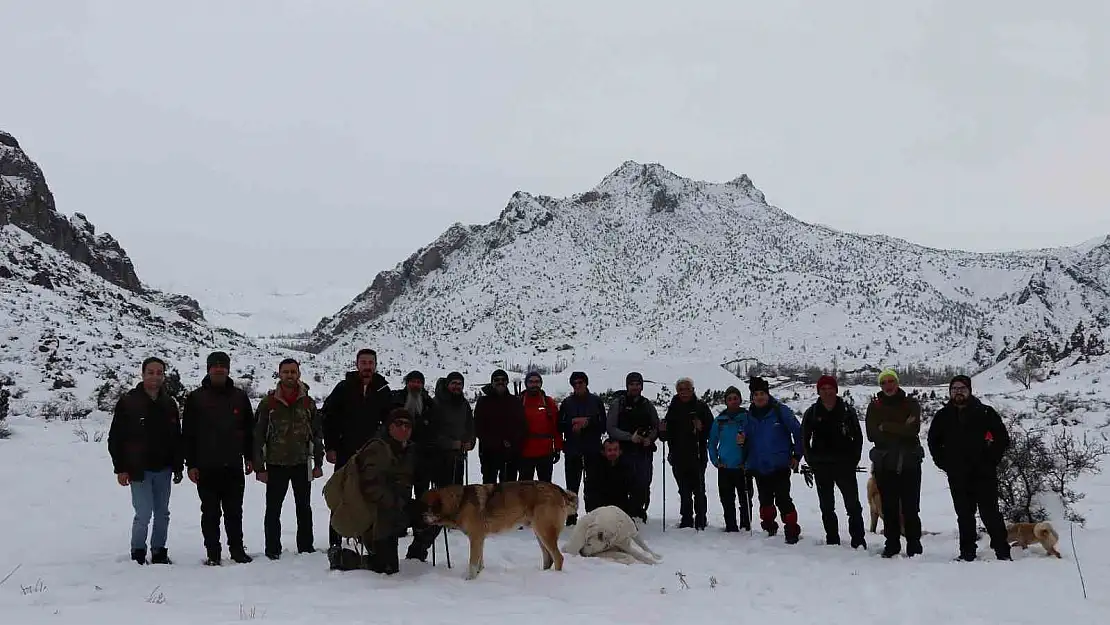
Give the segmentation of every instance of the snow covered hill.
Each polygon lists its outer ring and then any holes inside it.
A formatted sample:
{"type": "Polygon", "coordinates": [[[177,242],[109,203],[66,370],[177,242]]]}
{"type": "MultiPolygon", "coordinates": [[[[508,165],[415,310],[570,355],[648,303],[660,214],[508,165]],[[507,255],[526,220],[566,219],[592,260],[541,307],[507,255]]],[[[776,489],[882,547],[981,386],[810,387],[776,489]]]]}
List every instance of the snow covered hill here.
{"type": "Polygon", "coordinates": [[[120,388],[138,383],[140,362],[151,355],[162,357],[185,388],[195,387],[203,376],[206,354],[217,349],[231,353],[233,377],[256,393],[266,392],[275,381],[276,363],[290,354],[302,361],[304,378],[318,395],[331,387],[343,370],[327,359],[253,340],[207,322],[196,301],[187,296],[168,294],[143,285],[125,251],[108,233],[97,234],[91,223],[80,213],[68,218],[58,213],[42,172],[10,135],[0,132],[0,388],[7,392],[10,414],[68,420],[85,417],[96,410],[110,410],[120,388]]]}
{"type": "Polygon", "coordinates": [[[401,354],[414,365],[486,370],[493,364],[541,364],[557,370],[563,365],[609,359],[726,362],[745,357],[767,363],[849,368],[887,364],[951,365],[978,371],[1022,350],[1035,350],[1055,361],[1077,334],[1083,350],[1092,339],[1100,354],[1110,326],[1110,236],[1077,247],[988,254],[930,249],[885,236],[863,236],[805,223],[768,204],[746,175],[725,183],[700,182],[680,177],[659,166],[626,162],[590,191],[561,199],[516,192],[496,221],[480,226],[455,225],[394,269],[380,273],[361,295],[314,328],[309,347],[328,353],[351,353],[356,345],[369,344],[386,353],[401,354]]]}

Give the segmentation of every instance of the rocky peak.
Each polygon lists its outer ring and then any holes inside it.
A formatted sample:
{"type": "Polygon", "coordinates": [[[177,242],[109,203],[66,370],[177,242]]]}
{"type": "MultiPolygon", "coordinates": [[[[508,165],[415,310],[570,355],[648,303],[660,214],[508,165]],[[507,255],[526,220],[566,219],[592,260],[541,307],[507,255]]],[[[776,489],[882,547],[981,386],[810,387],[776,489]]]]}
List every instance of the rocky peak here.
{"type": "Polygon", "coordinates": [[[94,227],[83,214],[78,213],[69,219],[57,212],[53,196],[38,165],[29,158],[12,135],[0,130],[0,226],[11,224],[24,230],[36,238],[88,266],[96,275],[133,292],[142,293],[144,289],[127,254],[113,237],[107,233],[96,235],[94,227]]]}

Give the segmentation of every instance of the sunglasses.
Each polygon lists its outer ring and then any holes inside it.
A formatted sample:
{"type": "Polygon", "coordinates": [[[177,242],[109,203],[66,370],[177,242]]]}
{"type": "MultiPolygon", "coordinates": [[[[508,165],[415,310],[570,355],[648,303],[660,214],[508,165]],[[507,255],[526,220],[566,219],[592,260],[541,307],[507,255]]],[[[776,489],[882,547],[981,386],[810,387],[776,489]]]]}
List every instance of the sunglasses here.
{"type": "Polygon", "coordinates": [[[393,426],[410,429],[412,428],[411,422],[398,420],[391,423],[391,426],[393,426]]]}

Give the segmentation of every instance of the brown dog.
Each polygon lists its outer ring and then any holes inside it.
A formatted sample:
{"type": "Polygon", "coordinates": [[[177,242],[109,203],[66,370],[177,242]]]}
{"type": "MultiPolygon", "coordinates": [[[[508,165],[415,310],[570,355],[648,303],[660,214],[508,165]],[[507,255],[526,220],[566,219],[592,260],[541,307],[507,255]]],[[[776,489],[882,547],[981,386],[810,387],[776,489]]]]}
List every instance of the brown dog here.
{"type": "Polygon", "coordinates": [[[1063,557],[1056,549],[1060,537],[1049,522],[1040,522],[1038,523],[1014,523],[1007,526],[1007,542],[1012,546],[1019,546],[1023,549],[1027,549],[1030,544],[1038,543],[1046,550],[1047,554],[1059,558],[1063,557]]]}
{"type": "MultiPolygon", "coordinates": [[[[870,513],[870,533],[877,533],[878,520],[883,519],[885,529],[886,520],[883,516],[881,493],[878,488],[876,479],[873,473],[867,481],[866,488],[867,499],[870,513]]],[[[905,535],[905,528],[904,517],[900,514],[900,521],[901,533],[905,535]]]]}
{"type": "Polygon", "coordinates": [[[531,527],[541,547],[544,571],[553,567],[558,571],[562,571],[563,559],[557,542],[568,515],[577,510],[578,496],[552,483],[537,481],[522,481],[497,484],[454,485],[429,491],[422,498],[425,508],[424,519],[427,523],[461,530],[469,539],[469,564],[466,579],[474,579],[484,567],[484,542],[488,535],[504,532],[525,525],[531,527]]]}

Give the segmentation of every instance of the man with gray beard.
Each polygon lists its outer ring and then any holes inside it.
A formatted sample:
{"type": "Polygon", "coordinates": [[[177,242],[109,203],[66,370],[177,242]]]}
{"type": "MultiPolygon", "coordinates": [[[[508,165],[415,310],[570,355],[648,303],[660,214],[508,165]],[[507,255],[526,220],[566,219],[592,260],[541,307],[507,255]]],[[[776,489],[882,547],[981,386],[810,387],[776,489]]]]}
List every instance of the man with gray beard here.
{"type": "Polygon", "coordinates": [[[439,422],[434,477],[434,487],[441,487],[453,484],[462,484],[465,470],[464,459],[469,451],[475,447],[475,431],[472,407],[464,394],[464,378],[461,373],[454,371],[437,382],[435,397],[439,422]]]}
{"type": "Polygon", "coordinates": [[[414,446],[416,464],[413,487],[415,499],[419,500],[423,494],[427,492],[437,477],[437,453],[436,445],[439,434],[440,422],[438,407],[433,399],[425,389],[425,377],[421,372],[413,370],[404,377],[405,387],[394,392],[394,405],[406,409],[413,419],[413,427],[410,442],[414,446]]]}

